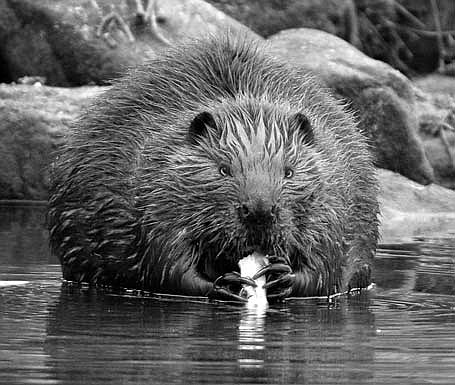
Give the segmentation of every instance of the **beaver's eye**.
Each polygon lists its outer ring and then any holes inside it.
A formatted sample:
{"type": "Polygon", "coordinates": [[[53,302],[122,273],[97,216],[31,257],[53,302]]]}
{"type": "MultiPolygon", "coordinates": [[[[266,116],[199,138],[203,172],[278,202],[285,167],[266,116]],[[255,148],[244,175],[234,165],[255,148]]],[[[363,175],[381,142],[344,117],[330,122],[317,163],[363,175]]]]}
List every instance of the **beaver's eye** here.
{"type": "Polygon", "coordinates": [[[284,177],[287,179],[289,179],[293,177],[294,175],[294,170],[292,168],[288,167],[286,167],[284,171],[284,177]]]}
{"type": "Polygon", "coordinates": [[[219,172],[223,177],[227,176],[231,176],[231,171],[229,167],[230,166],[225,165],[221,165],[219,168],[219,172]]]}

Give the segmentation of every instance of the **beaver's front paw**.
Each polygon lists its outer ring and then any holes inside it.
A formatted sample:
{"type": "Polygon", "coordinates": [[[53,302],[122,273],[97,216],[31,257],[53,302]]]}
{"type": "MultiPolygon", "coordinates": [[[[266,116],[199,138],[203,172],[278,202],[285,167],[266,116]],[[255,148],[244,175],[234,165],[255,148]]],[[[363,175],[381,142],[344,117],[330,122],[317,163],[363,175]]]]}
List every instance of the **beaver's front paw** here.
{"type": "Polygon", "coordinates": [[[270,301],[278,301],[287,297],[291,294],[293,285],[294,285],[296,277],[291,268],[288,261],[282,257],[271,256],[268,260],[270,263],[254,275],[253,280],[254,280],[266,274],[266,283],[263,288],[267,290],[267,299],[270,301]]]}
{"type": "Polygon", "coordinates": [[[368,264],[364,264],[358,267],[358,268],[353,274],[349,282],[348,286],[348,290],[366,288],[371,282],[371,269],[369,265],[368,264]]]}
{"type": "Polygon", "coordinates": [[[213,289],[209,292],[208,297],[211,299],[225,300],[247,302],[247,299],[239,295],[242,285],[249,285],[256,288],[256,284],[253,279],[246,277],[241,277],[238,272],[230,272],[232,273],[227,273],[217,278],[213,284],[213,289]]]}

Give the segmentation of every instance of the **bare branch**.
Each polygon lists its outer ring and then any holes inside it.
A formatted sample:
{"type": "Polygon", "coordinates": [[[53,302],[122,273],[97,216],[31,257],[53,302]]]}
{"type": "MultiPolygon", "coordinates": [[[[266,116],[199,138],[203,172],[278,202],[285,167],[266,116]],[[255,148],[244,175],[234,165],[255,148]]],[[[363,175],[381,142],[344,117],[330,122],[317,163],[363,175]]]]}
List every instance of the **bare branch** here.
{"type": "Polygon", "coordinates": [[[166,45],[171,45],[170,41],[163,36],[159,30],[159,29],[156,22],[156,17],[157,9],[156,0],[149,0],[147,10],[150,20],[150,27],[152,34],[156,40],[157,40],[166,45]]]}
{"type": "Polygon", "coordinates": [[[394,1],[394,6],[397,13],[398,14],[400,14],[417,28],[426,28],[425,24],[421,21],[409,11],[402,5],[396,1],[394,1]]]}
{"type": "MultiPolygon", "coordinates": [[[[451,147],[449,142],[445,131],[444,128],[447,124],[442,122],[441,126],[442,126],[439,132],[442,141],[447,153],[453,169],[455,170],[455,157],[451,150],[451,147]]],[[[449,125],[448,126],[453,130],[453,129],[454,128],[449,125]]]]}
{"type": "MultiPolygon", "coordinates": [[[[395,28],[400,30],[404,30],[413,32],[419,35],[426,36],[435,37],[433,36],[438,36],[439,32],[438,31],[434,31],[419,29],[407,26],[399,25],[392,22],[390,23],[393,23],[395,28]]],[[[455,30],[441,30],[441,34],[444,35],[450,35],[455,34],[455,30]]]]}
{"type": "Polygon", "coordinates": [[[136,10],[137,14],[146,15],[146,12],[144,8],[142,0],[135,0],[136,6],[136,10]]]}
{"type": "Polygon", "coordinates": [[[97,29],[96,36],[99,37],[103,36],[111,30],[113,24],[115,23],[119,29],[125,33],[130,43],[135,42],[135,38],[131,31],[129,27],[123,19],[117,12],[111,12],[103,18],[100,24],[97,29]]]}
{"type": "Polygon", "coordinates": [[[444,62],[443,58],[445,54],[445,51],[443,43],[443,37],[441,27],[439,9],[436,0],[430,0],[431,2],[432,13],[434,20],[436,30],[437,34],[436,36],[437,38],[438,49],[439,53],[439,66],[438,71],[442,71],[444,67],[444,62]]]}
{"type": "Polygon", "coordinates": [[[451,131],[455,133],[455,128],[453,126],[446,122],[440,122],[438,123],[440,127],[448,131],[451,131]]]}
{"type": "Polygon", "coordinates": [[[359,34],[359,22],[358,17],[357,10],[353,1],[349,1],[346,5],[343,14],[344,19],[347,32],[347,40],[353,45],[359,49],[362,45],[359,34]]]}

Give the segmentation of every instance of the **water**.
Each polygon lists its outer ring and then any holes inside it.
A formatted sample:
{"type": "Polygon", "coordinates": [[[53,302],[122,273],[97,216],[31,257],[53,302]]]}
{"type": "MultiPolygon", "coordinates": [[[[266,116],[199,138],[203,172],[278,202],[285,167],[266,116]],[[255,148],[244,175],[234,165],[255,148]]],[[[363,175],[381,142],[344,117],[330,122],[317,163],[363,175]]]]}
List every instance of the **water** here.
{"type": "Polygon", "coordinates": [[[261,384],[455,384],[455,241],[449,237],[436,239],[421,239],[385,245],[378,252],[375,273],[376,289],[358,295],[340,298],[330,305],[324,300],[293,301],[272,308],[265,314],[257,313],[244,307],[167,298],[163,299],[101,293],[88,288],[61,284],[59,264],[49,253],[43,222],[44,207],[0,208],[0,384],[9,384],[261,384]]]}

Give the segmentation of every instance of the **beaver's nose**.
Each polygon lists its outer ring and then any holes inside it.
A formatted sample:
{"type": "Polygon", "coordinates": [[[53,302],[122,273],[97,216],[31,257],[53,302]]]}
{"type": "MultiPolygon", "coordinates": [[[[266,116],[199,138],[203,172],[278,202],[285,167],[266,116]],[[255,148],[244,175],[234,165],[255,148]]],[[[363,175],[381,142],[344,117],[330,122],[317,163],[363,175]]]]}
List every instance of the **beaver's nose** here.
{"type": "Polygon", "coordinates": [[[277,221],[278,215],[279,210],[277,205],[270,203],[266,202],[261,199],[256,200],[250,200],[242,202],[239,208],[239,215],[241,220],[246,224],[254,226],[260,226],[269,225],[277,221]]]}

